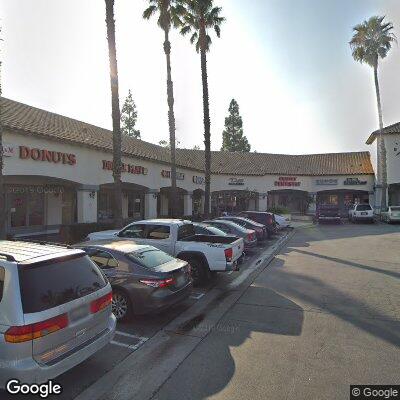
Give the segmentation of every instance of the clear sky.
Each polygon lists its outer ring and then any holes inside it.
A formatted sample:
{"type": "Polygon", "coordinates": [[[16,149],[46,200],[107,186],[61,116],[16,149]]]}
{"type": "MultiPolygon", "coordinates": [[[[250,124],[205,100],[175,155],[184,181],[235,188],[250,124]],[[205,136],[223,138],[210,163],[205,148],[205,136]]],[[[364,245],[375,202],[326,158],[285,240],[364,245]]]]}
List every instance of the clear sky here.
{"type": "MultiPolygon", "coordinates": [[[[400,0],[220,0],[215,2],[222,7],[226,21],[222,28],[222,39],[215,38],[208,59],[213,150],[221,147],[224,120],[231,98],[238,100],[244,123],[244,131],[255,151],[293,154],[366,150],[375,150],[364,144],[367,137],[378,126],[372,70],[353,61],[348,44],[354,25],[375,14],[384,15],[393,23],[400,39],[400,0]]],[[[104,0],[0,0],[0,14],[2,27],[3,92],[6,97],[104,127],[111,128],[111,112],[104,0]]],[[[141,15],[146,6],[146,0],[116,0],[117,49],[121,102],[131,88],[139,112],[138,125],[143,139],[155,143],[168,137],[165,62],[162,46],[163,34],[154,21],[143,21],[141,15]]],[[[183,147],[202,146],[203,136],[200,58],[186,38],[174,33],[172,37],[172,62],[176,104],[177,135],[183,147]]],[[[397,45],[383,62],[380,73],[385,125],[400,121],[400,51],[397,45]]]]}

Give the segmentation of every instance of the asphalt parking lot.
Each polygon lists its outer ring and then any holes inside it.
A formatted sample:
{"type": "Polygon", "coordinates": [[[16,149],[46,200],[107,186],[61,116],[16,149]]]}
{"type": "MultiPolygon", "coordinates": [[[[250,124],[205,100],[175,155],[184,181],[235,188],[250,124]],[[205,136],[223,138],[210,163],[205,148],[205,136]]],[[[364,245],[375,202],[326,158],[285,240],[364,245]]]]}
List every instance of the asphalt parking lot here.
{"type": "MultiPolygon", "coordinates": [[[[268,241],[261,243],[246,255],[239,271],[216,274],[206,286],[194,288],[190,297],[185,301],[159,314],[135,317],[130,323],[118,323],[117,330],[114,340],[101,351],[76,367],[55,379],[63,388],[62,394],[54,398],[65,400],[72,400],[83,391],[120,363],[132,353],[139,349],[144,343],[194,305],[204,296],[214,288],[228,288],[236,280],[247,276],[247,267],[256,261],[260,254],[275,244],[285,232],[268,241]]],[[[0,398],[6,400],[27,399],[27,396],[16,396],[0,392],[0,398]]]]}

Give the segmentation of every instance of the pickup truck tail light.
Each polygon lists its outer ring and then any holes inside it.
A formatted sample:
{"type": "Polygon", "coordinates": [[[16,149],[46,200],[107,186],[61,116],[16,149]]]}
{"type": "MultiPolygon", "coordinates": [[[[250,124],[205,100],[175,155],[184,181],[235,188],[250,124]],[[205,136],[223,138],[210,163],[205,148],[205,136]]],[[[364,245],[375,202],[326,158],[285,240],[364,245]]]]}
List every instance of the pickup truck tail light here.
{"type": "Polygon", "coordinates": [[[255,234],[253,233],[249,233],[247,236],[247,237],[249,241],[253,241],[255,238],[255,234]]]}
{"type": "Polygon", "coordinates": [[[57,331],[67,327],[69,322],[67,314],[63,314],[56,317],[40,322],[28,325],[20,326],[13,326],[8,329],[5,334],[5,341],[11,343],[20,343],[40,338],[57,331]]]}
{"type": "Polygon", "coordinates": [[[100,311],[109,306],[112,302],[112,292],[109,293],[93,301],[92,302],[90,305],[90,310],[92,314],[96,313],[100,311]]]}
{"type": "Polygon", "coordinates": [[[168,278],[164,279],[146,279],[140,280],[140,282],[148,286],[149,286],[156,288],[163,288],[174,285],[176,283],[175,282],[174,278],[168,278]]]}
{"type": "Polygon", "coordinates": [[[224,250],[225,254],[226,261],[228,262],[232,261],[233,255],[233,249],[231,248],[229,248],[224,250]]]}

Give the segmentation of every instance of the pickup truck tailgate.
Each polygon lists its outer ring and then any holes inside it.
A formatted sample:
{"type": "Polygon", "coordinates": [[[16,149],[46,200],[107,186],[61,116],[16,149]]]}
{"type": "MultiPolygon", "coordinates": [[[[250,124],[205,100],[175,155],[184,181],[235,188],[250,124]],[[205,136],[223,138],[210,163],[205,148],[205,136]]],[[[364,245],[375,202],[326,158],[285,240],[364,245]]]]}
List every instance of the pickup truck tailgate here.
{"type": "Polygon", "coordinates": [[[238,238],[237,240],[230,244],[232,245],[233,251],[232,261],[237,261],[242,254],[244,249],[244,243],[243,238],[238,238]]]}

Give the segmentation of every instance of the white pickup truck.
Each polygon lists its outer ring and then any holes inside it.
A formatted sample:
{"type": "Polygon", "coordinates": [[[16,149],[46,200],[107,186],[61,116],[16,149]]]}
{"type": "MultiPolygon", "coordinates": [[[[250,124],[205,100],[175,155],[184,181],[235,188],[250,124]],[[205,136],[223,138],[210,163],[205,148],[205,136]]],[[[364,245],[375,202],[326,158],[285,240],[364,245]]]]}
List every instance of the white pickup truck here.
{"type": "Polygon", "coordinates": [[[145,220],[132,223],[120,230],[114,230],[102,231],[89,234],[87,239],[91,241],[113,239],[117,238],[132,239],[135,243],[151,245],[173,256],[186,261],[191,265],[193,279],[195,284],[200,284],[207,280],[210,276],[210,272],[224,272],[238,269],[238,260],[242,255],[244,247],[243,239],[232,236],[220,236],[196,235],[193,224],[189,221],[174,219],[154,219],[152,220],[145,220]]]}

